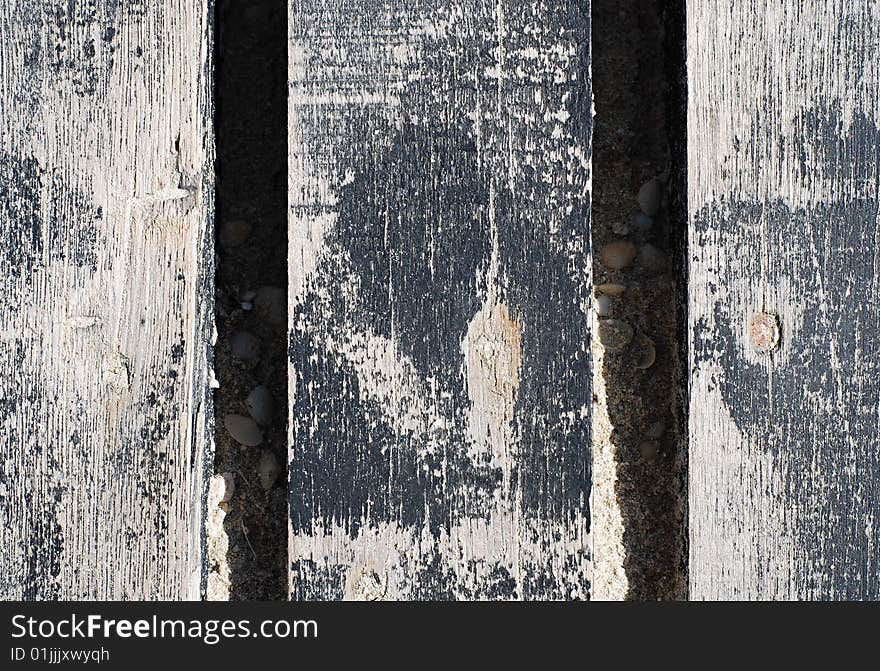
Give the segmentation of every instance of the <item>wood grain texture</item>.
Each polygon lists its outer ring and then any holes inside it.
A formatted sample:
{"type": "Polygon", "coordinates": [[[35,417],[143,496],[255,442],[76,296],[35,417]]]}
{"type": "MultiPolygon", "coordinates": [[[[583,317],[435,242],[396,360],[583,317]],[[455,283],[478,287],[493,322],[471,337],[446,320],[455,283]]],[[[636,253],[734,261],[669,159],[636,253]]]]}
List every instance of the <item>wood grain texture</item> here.
{"type": "Polygon", "coordinates": [[[0,272],[5,284],[0,300],[0,517],[0,599],[198,599],[203,589],[203,518],[211,424],[208,374],[213,296],[211,32],[212,10],[209,0],[159,0],[152,2],[22,0],[0,3],[0,272]]]}
{"type": "Polygon", "coordinates": [[[690,591],[695,599],[875,599],[880,597],[880,279],[880,6],[876,0],[780,0],[772,2],[688,1],[690,297],[690,591]],[[781,338],[775,350],[762,354],[749,342],[749,322],[757,312],[777,317],[781,338]]]}
{"type": "Polygon", "coordinates": [[[294,0],[289,4],[290,384],[290,586],[292,599],[569,599],[589,597],[591,547],[589,534],[591,373],[589,364],[591,91],[589,77],[589,4],[567,0],[455,0],[403,2],[294,0]]]}

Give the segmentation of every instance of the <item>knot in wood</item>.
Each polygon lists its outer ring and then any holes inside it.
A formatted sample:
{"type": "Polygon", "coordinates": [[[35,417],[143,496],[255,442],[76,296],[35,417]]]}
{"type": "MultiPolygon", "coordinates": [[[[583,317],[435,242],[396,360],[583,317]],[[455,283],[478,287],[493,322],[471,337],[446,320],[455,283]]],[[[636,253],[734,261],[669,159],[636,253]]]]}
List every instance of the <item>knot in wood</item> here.
{"type": "Polygon", "coordinates": [[[778,347],[780,332],[777,316],[775,315],[763,312],[758,312],[751,317],[748,328],[750,344],[757,352],[767,353],[772,351],[778,347]]]}

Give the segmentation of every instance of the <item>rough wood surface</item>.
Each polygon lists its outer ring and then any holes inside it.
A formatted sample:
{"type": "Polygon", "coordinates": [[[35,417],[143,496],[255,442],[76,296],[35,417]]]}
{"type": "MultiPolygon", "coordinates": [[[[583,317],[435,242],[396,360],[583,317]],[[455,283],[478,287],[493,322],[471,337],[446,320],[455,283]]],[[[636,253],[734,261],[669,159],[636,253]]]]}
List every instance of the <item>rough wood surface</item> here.
{"type": "Polygon", "coordinates": [[[880,598],[880,292],[880,4],[875,0],[792,0],[773,2],[688,1],[690,280],[690,589],[692,598],[880,598]]]}
{"type": "Polygon", "coordinates": [[[289,39],[290,347],[290,586],[292,599],[586,599],[590,582],[589,496],[590,492],[589,215],[591,107],[588,3],[565,0],[335,2],[296,0],[290,3],[289,39]]]}
{"type": "Polygon", "coordinates": [[[30,0],[0,3],[0,272],[5,284],[0,300],[0,497],[0,599],[198,599],[203,588],[203,516],[211,421],[207,378],[213,292],[211,76],[211,6],[208,0],[56,2],[30,0]]]}

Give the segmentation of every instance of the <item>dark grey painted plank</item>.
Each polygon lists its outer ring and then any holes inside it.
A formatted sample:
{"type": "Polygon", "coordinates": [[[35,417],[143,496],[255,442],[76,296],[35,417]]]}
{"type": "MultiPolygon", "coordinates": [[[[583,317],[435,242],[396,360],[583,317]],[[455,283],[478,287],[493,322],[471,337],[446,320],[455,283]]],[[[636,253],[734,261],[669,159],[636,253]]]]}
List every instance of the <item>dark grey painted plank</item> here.
{"type": "Polygon", "coordinates": [[[569,1],[326,2],[303,0],[290,3],[290,498],[291,595],[293,599],[553,599],[589,597],[591,555],[589,532],[591,383],[588,309],[590,298],[589,209],[591,113],[588,3],[569,1]]]}
{"type": "Polygon", "coordinates": [[[829,3],[822,0],[769,3],[698,0],[688,3],[690,279],[690,586],[692,598],[823,598],[874,599],[880,597],[880,437],[880,75],[880,2],[865,0],[829,3]],[[764,314],[764,326],[752,321],[764,314]]]}
{"type": "Polygon", "coordinates": [[[203,590],[203,517],[211,422],[207,378],[213,298],[211,77],[211,6],[207,0],[65,3],[33,0],[0,3],[0,272],[5,284],[0,300],[0,549],[0,599],[197,599],[203,590]]]}

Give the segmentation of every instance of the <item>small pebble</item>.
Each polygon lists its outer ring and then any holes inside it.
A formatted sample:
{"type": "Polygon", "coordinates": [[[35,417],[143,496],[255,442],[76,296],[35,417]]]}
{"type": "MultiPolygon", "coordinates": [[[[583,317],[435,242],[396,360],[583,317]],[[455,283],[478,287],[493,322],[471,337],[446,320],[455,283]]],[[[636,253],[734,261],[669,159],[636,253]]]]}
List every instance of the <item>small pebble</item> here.
{"type": "Polygon", "coordinates": [[[644,183],[639,190],[637,197],[638,204],[643,213],[650,217],[655,216],[660,208],[662,197],[662,186],[658,179],[651,179],[644,183]]]}
{"type": "Polygon", "coordinates": [[[654,273],[659,273],[665,271],[667,267],[667,259],[664,252],[652,244],[643,244],[639,250],[638,259],[639,265],[649,272],[654,273]]]}
{"type": "Polygon", "coordinates": [[[261,430],[254,420],[249,417],[235,414],[227,414],[224,418],[224,425],[229,434],[239,443],[244,446],[253,447],[260,445],[263,440],[263,435],[261,430]]]}
{"type": "Polygon", "coordinates": [[[272,488],[276,481],[280,473],[280,465],[277,458],[274,453],[268,450],[262,450],[260,459],[257,467],[257,471],[260,482],[264,490],[268,490],[272,488]]]}
{"type": "Polygon", "coordinates": [[[627,241],[616,241],[606,245],[600,250],[599,254],[602,264],[611,269],[616,270],[620,270],[631,264],[637,254],[636,246],[631,242],[627,241]]]}
{"type": "Polygon", "coordinates": [[[638,212],[633,215],[633,227],[637,230],[644,233],[651,229],[653,224],[653,219],[642,212],[638,212]]]}
{"type": "Polygon", "coordinates": [[[640,442],[639,451],[643,460],[652,460],[656,457],[658,450],[658,443],[653,440],[640,442]]]}
{"type": "Polygon", "coordinates": [[[615,234],[620,235],[627,235],[630,231],[630,226],[627,222],[623,221],[617,221],[612,225],[612,229],[615,234]]]}
{"type": "Polygon", "coordinates": [[[658,420],[650,425],[645,432],[645,436],[652,439],[657,439],[661,437],[665,433],[666,425],[662,420],[658,420]]]}
{"type": "Polygon", "coordinates": [[[623,349],[632,340],[633,334],[633,328],[624,321],[616,319],[605,319],[599,322],[598,333],[600,341],[607,350],[616,351],[623,349]]]}
{"type": "Polygon", "coordinates": [[[261,385],[254,388],[249,394],[245,402],[251,417],[259,424],[263,426],[268,426],[272,420],[274,408],[274,402],[271,393],[267,387],[261,385]]]}
{"type": "Polygon", "coordinates": [[[605,317],[610,316],[613,302],[612,297],[604,294],[596,297],[596,312],[598,316],[605,317]]]}
{"type": "Polygon", "coordinates": [[[260,350],[260,341],[252,334],[245,331],[236,331],[231,334],[229,338],[230,347],[235,357],[242,360],[251,361],[258,359],[260,350]]]}
{"type": "Polygon", "coordinates": [[[255,304],[257,308],[265,317],[270,323],[277,325],[285,325],[287,322],[287,309],[286,294],[282,288],[271,286],[264,286],[257,290],[255,300],[255,304]]]}
{"type": "Polygon", "coordinates": [[[250,237],[252,230],[251,224],[247,220],[234,219],[230,220],[226,220],[221,224],[219,235],[221,245],[225,248],[233,248],[242,244],[250,237]]]}
{"type": "Polygon", "coordinates": [[[639,336],[639,355],[635,363],[635,367],[641,369],[646,369],[651,367],[654,363],[656,359],[656,350],[654,342],[649,338],[641,333],[639,336]]]}
{"type": "Polygon", "coordinates": [[[624,285],[612,283],[604,283],[596,286],[596,288],[600,293],[612,296],[620,296],[624,292],[626,287],[624,285]]]}
{"type": "Polygon", "coordinates": [[[210,485],[210,499],[215,506],[221,503],[227,503],[232,499],[235,489],[235,483],[233,473],[222,473],[213,476],[210,485]]]}

